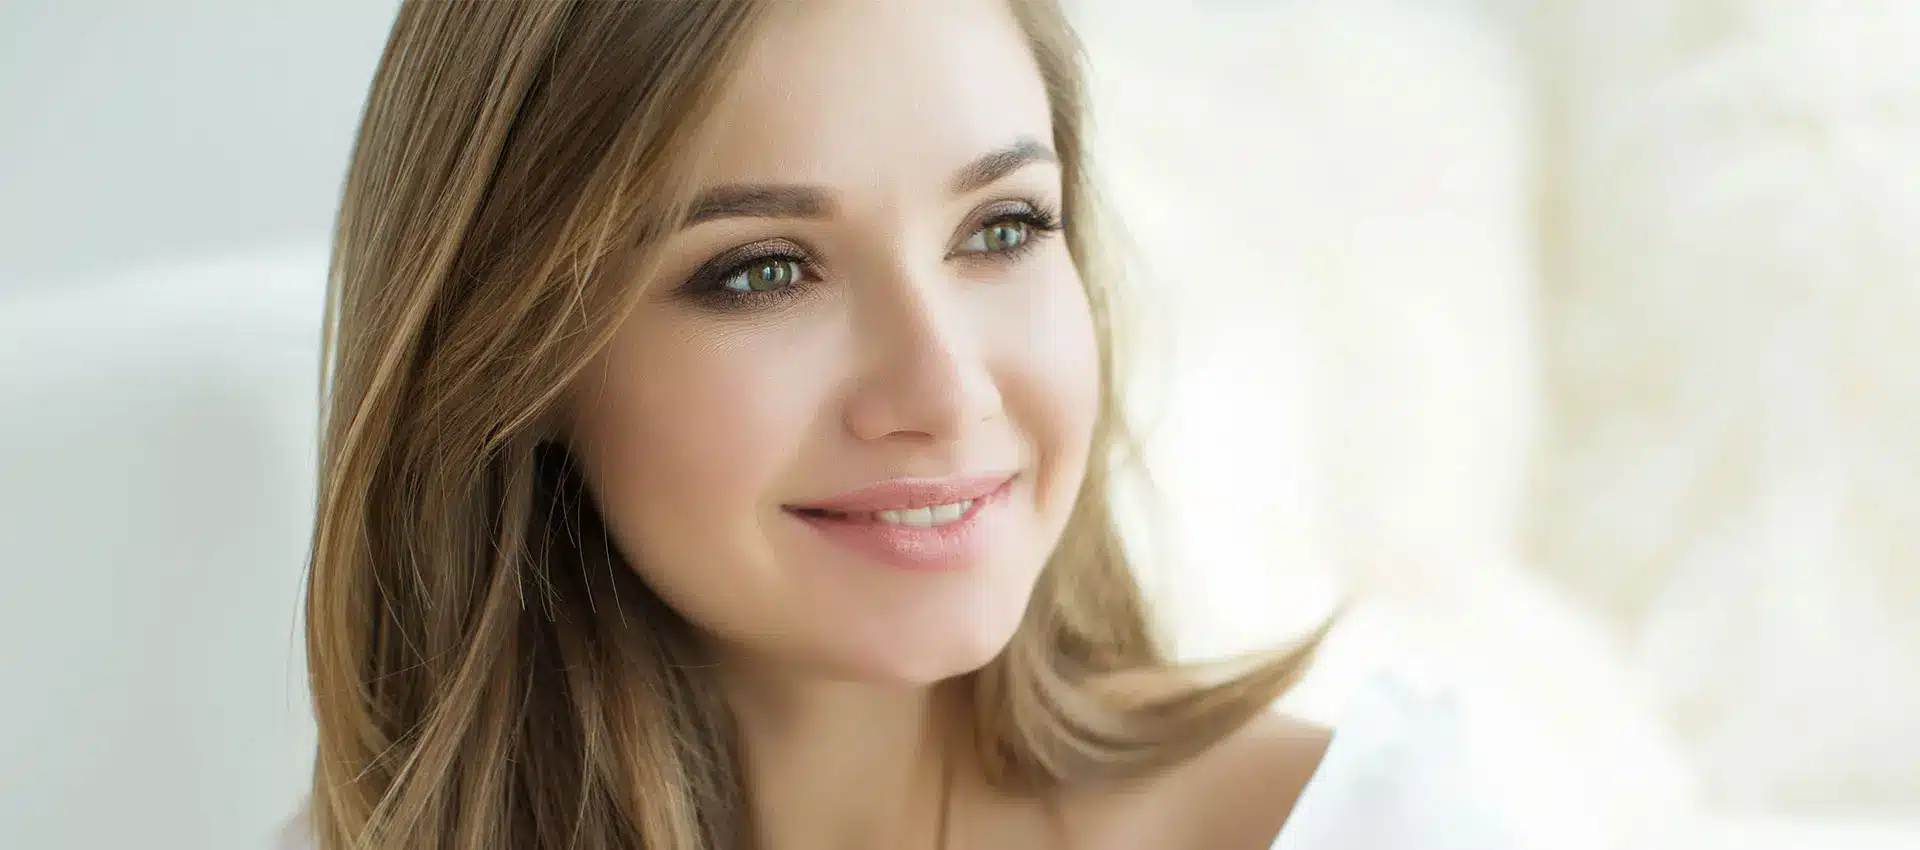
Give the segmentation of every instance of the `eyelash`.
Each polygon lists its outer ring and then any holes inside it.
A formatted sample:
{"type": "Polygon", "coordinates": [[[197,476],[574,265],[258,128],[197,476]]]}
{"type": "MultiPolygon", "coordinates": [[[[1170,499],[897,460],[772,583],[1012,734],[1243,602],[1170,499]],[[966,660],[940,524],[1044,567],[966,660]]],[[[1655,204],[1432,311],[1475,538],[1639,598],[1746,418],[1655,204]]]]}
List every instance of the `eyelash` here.
{"type": "MultiPolygon", "coordinates": [[[[802,280],[771,291],[741,292],[722,285],[741,273],[772,261],[792,262],[801,267],[804,275],[815,265],[812,257],[789,240],[773,239],[741,247],[710,262],[681,288],[685,295],[712,306],[723,308],[744,308],[768,306],[802,295],[807,281],[802,280]]],[[[1014,247],[1000,251],[973,252],[963,255],[993,263],[1010,263],[1018,261],[1041,241],[1064,229],[1064,222],[1051,206],[1029,199],[1021,199],[992,210],[968,236],[1001,224],[1017,222],[1030,228],[1029,238],[1014,247]]]]}

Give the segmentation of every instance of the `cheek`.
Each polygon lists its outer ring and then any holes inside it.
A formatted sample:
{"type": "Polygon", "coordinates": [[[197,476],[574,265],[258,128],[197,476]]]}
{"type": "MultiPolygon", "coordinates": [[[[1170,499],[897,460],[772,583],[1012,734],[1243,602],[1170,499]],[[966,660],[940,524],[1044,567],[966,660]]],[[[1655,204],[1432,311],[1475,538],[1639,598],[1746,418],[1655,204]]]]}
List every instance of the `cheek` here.
{"type": "Polygon", "coordinates": [[[1097,336],[1083,284],[1063,248],[1035,270],[1045,278],[1021,285],[1016,301],[998,323],[1001,380],[1008,415],[1029,440],[1038,462],[1040,508],[1045,516],[1063,521],[1085,471],[1091,437],[1101,403],[1101,382],[1097,336]]]}
{"type": "Polygon", "coordinates": [[[636,334],[652,344],[623,346],[609,353],[604,378],[582,395],[583,457],[600,506],[616,538],[640,572],[670,601],[681,602],[704,597],[700,582],[736,579],[725,570],[689,569],[687,565],[753,563],[742,551],[762,544],[758,529],[766,498],[806,430],[810,393],[803,376],[782,375],[756,354],[757,344],[738,338],[693,344],[670,333],[636,334]]]}

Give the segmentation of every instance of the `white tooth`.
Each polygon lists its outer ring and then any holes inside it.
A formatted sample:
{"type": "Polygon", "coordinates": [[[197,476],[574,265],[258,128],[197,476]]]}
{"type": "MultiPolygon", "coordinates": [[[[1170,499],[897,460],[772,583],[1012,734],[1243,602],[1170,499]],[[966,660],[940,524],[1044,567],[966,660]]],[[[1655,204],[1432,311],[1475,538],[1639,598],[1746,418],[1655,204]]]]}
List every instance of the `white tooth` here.
{"type": "Polygon", "coordinates": [[[901,524],[903,511],[891,510],[883,510],[875,513],[880,522],[888,524],[901,524]]]}
{"type": "Polygon", "coordinates": [[[932,525],[945,525],[957,521],[966,511],[965,503],[958,503],[936,506],[930,510],[932,525]]]}
{"type": "Polygon", "coordinates": [[[931,508],[922,507],[900,511],[900,524],[912,527],[931,527],[934,523],[931,508]]]}

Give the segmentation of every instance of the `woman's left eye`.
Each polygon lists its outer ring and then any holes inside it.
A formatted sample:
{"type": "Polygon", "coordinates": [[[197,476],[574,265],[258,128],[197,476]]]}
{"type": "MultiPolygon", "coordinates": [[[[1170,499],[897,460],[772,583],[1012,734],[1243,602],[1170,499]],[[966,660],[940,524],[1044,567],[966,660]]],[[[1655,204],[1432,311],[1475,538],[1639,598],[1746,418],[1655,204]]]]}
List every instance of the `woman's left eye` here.
{"type": "Polygon", "coordinates": [[[1032,226],[1023,220],[1008,219],[990,223],[973,234],[961,246],[961,253],[1001,253],[1021,248],[1032,236],[1032,226]]]}

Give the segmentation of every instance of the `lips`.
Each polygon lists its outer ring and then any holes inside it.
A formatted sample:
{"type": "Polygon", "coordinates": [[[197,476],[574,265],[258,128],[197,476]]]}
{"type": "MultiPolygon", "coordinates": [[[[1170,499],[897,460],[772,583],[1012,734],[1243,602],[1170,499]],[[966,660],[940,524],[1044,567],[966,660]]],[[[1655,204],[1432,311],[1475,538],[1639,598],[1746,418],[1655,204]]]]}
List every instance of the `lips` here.
{"type": "Polygon", "coordinates": [[[935,479],[898,479],[879,483],[821,500],[790,506],[796,512],[855,518],[872,514],[877,520],[886,514],[907,514],[945,510],[984,498],[1004,488],[1012,480],[1011,474],[935,479]]]}
{"type": "Polygon", "coordinates": [[[786,507],[787,511],[834,545],[867,561],[914,572],[945,572],[964,569],[981,562],[1012,526],[1008,495],[1015,479],[1012,475],[941,479],[903,479],[885,482],[814,502],[786,507]]]}

